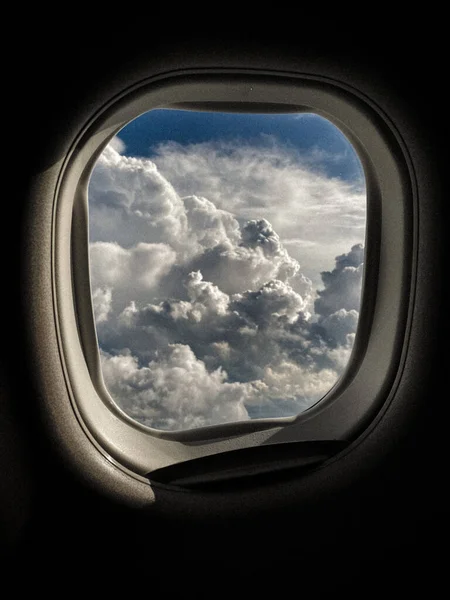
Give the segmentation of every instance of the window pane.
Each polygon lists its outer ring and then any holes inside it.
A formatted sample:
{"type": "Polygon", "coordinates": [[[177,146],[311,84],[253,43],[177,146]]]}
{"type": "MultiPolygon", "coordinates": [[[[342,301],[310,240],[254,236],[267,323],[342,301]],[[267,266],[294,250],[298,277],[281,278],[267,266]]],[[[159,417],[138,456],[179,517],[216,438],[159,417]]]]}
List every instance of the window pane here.
{"type": "Polygon", "coordinates": [[[147,426],[168,431],[257,418],[293,416],[313,405],[331,389],[346,368],[354,341],[359,311],[365,236],[366,198],[363,170],[353,146],[331,122],[315,114],[256,114],[214,113],[176,110],[152,110],[128,124],[110,143],[96,163],[89,185],[90,259],[92,293],[104,382],[112,398],[128,415],[147,426]]]}

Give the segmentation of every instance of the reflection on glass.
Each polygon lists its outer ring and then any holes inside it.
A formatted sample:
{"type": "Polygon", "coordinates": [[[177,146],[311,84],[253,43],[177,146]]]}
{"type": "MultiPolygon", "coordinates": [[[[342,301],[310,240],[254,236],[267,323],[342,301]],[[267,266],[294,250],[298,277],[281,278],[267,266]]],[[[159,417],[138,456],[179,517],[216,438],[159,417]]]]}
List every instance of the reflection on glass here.
{"type": "Polygon", "coordinates": [[[96,164],[89,184],[90,258],[92,293],[104,382],[112,398],[129,416],[149,427],[167,430],[187,429],[248,419],[292,416],[304,411],[327,393],[343,373],[350,356],[358,320],[364,252],[366,209],[365,181],[361,165],[352,145],[332,123],[314,114],[247,114],[152,110],[128,124],[106,148],[96,164]]]}

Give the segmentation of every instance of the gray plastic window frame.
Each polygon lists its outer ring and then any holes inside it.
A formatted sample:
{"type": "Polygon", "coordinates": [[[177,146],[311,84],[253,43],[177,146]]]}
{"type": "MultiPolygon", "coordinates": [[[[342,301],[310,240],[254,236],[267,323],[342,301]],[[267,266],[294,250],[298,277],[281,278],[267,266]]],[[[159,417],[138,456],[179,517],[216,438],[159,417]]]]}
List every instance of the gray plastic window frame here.
{"type": "Polygon", "coordinates": [[[147,481],[145,475],[153,470],[191,459],[242,448],[269,444],[316,440],[352,440],[366,427],[392,395],[404,360],[412,278],[414,186],[405,148],[393,126],[371,101],[346,85],[324,78],[307,75],[216,69],[161,75],[141,82],[114,98],[95,115],[76,139],[61,170],[54,201],[52,232],[52,269],[54,306],[60,353],[73,412],[87,436],[100,452],[123,471],[142,481],[147,481]],[[346,371],[331,390],[314,406],[295,417],[249,421],[175,432],[160,431],[143,426],[124,413],[111,398],[102,380],[91,298],[88,246],[88,181],[97,158],[110,139],[131,120],[150,109],[164,107],[191,107],[196,109],[269,110],[283,112],[313,112],[327,118],[345,134],[356,150],[363,166],[367,192],[366,245],[361,308],[355,344],[346,371]]]}

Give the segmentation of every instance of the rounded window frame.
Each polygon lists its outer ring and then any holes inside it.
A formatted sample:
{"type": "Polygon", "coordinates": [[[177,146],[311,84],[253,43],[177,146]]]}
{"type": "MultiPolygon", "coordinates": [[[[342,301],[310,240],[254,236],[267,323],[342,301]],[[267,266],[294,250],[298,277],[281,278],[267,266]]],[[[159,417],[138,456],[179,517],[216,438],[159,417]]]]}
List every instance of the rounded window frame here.
{"type": "Polygon", "coordinates": [[[148,472],[179,462],[230,450],[276,443],[316,440],[353,440],[389,401],[404,360],[413,286],[414,226],[414,180],[405,149],[393,126],[372,102],[346,85],[318,76],[233,69],[204,69],[162,75],[145,80],[128,89],[105,105],[80,133],[62,167],[54,201],[53,223],[52,285],[59,349],[72,408],[85,433],[101,453],[125,472],[142,481],[148,472]],[[366,250],[360,318],[352,357],[343,376],[322,400],[296,417],[232,423],[179,432],[166,432],[142,426],[124,413],[111,399],[103,383],[99,366],[90,290],[87,217],[87,190],[90,173],[103,147],[128,121],[153,108],[190,106],[223,109],[224,105],[254,111],[259,108],[314,112],[328,119],[343,131],[357,151],[364,169],[367,192],[366,250]]]}

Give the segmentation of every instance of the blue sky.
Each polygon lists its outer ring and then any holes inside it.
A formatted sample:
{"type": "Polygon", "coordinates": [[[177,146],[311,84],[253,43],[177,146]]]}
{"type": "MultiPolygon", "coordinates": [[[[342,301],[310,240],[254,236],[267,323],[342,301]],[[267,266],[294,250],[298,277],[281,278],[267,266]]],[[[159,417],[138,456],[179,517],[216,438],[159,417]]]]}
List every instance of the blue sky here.
{"type": "Polygon", "coordinates": [[[153,157],[159,144],[170,141],[185,145],[219,140],[224,141],[232,141],[241,140],[254,145],[268,143],[271,139],[292,149],[307,153],[314,149],[320,158],[316,166],[325,170],[328,177],[337,177],[347,181],[360,180],[363,176],[360,162],[351,144],[338,128],[325,118],[312,113],[292,114],[250,114],[156,109],[145,113],[128,124],[119,134],[120,139],[125,143],[127,156],[153,157]]]}

